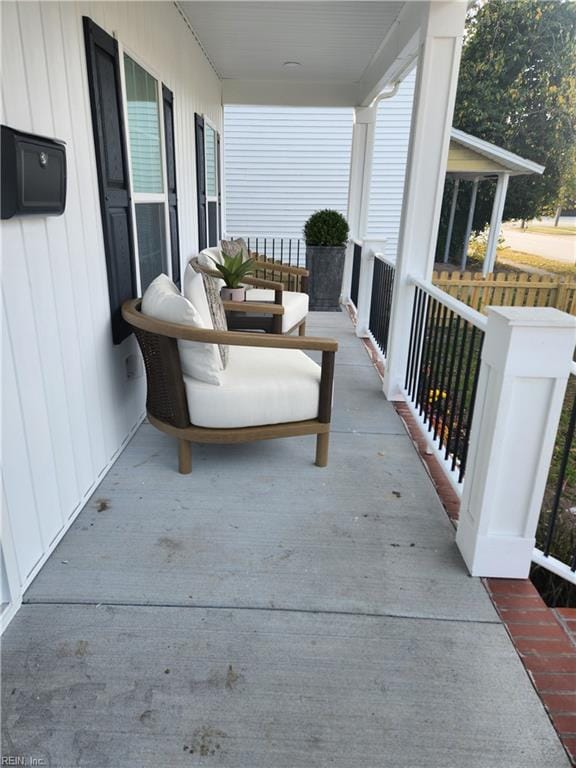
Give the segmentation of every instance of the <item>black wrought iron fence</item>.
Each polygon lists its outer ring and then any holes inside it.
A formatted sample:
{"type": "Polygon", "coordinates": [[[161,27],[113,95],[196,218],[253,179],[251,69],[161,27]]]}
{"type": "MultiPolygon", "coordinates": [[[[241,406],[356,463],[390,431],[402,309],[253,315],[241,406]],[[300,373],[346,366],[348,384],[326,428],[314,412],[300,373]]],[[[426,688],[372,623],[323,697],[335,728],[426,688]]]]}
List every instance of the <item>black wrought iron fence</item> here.
{"type": "Polygon", "coordinates": [[[352,270],[351,283],[350,298],[355,307],[358,308],[358,301],[361,267],[362,249],[362,245],[356,242],[353,244],[353,253],[352,270]]]}
{"type": "Polygon", "coordinates": [[[257,253],[267,259],[271,259],[290,266],[306,267],[306,250],[304,241],[300,238],[249,236],[245,238],[249,250],[257,253]]]}
{"type": "Polygon", "coordinates": [[[395,269],[392,265],[376,255],[374,259],[369,322],[369,329],[382,354],[386,357],[388,352],[388,343],[395,269]]]}
{"type": "Polygon", "coordinates": [[[479,322],[473,322],[440,299],[420,287],[416,287],[412,315],[408,359],[405,378],[405,389],[410,400],[450,465],[451,470],[457,473],[458,482],[462,482],[465,473],[471,426],[476,396],[484,331],[479,322]]]}

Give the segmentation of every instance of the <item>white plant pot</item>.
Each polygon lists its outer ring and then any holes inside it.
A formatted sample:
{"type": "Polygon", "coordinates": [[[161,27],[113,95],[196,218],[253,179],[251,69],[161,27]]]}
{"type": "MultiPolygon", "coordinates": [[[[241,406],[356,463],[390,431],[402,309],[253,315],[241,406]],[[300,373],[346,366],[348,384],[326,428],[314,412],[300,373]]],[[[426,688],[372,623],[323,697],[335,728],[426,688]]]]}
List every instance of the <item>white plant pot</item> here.
{"type": "Polygon", "coordinates": [[[246,295],[246,291],[245,287],[235,288],[229,288],[224,285],[221,289],[221,297],[223,300],[230,301],[241,302],[245,301],[246,295]]]}

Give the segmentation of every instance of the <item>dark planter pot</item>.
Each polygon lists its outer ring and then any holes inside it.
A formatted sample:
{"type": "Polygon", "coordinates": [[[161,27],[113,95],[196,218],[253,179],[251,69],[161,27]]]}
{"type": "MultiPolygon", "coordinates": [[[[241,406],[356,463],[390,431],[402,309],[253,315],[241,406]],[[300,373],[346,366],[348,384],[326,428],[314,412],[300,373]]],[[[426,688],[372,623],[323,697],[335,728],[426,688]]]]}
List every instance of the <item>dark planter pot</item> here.
{"type": "Polygon", "coordinates": [[[309,288],[310,310],[315,311],[340,311],[340,303],[346,246],[317,246],[307,245],[306,250],[307,267],[310,271],[309,288]]]}

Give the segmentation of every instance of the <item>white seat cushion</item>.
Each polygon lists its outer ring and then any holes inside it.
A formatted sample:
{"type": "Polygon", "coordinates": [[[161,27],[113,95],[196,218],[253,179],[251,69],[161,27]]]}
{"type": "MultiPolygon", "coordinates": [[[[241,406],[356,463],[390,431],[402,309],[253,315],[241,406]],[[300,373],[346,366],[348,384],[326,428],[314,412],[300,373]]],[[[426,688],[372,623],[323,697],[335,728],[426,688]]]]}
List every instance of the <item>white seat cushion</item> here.
{"type": "Polygon", "coordinates": [[[184,379],[191,423],[197,426],[211,428],[226,428],[247,427],[307,420],[317,418],[321,368],[301,351],[295,350],[231,346],[228,365],[222,376],[222,384],[218,389],[186,375],[184,379]]]}
{"type": "MultiPolygon", "coordinates": [[[[307,294],[303,293],[288,291],[283,291],[283,298],[284,314],[282,317],[282,332],[284,333],[298,325],[305,319],[308,313],[309,305],[309,298],[307,294]]],[[[275,292],[269,289],[262,289],[252,288],[247,291],[246,296],[247,300],[259,302],[274,302],[275,292]]]]}
{"type": "MultiPolygon", "coordinates": [[[[186,325],[196,328],[203,329],[207,327],[198,311],[187,298],[182,295],[167,275],[161,274],[151,283],[145,292],[142,301],[142,313],[159,320],[186,325]]],[[[205,383],[212,390],[214,385],[220,385],[222,380],[223,364],[216,344],[182,340],[178,340],[178,347],[183,374],[194,377],[205,383]]]]}

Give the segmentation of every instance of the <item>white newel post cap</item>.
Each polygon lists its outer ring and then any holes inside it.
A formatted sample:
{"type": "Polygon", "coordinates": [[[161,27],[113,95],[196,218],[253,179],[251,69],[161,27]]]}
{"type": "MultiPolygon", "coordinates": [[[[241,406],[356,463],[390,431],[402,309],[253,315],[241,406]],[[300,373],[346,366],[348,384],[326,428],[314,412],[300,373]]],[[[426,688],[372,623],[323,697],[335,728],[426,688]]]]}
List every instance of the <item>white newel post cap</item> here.
{"type": "Polygon", "coordinates": [[[542,375],[547,378],[567,377],[570,370],[573,350],[576,345],[576,317],[550,307],[497,307],[489,306],[487,310],[488,324],[482,358],[487,364],[506,375],[517,375],[522,377],[542,375]]]}
{"type": "Polygon", "coordinates": [[[535,541],[535,536],[576,341],[576,318],[553,308],[489,307],[473,421],[471,427],[469,453],[456,541],[471,574],[477,576],[508,578],[528,578],[535,541]]]}

